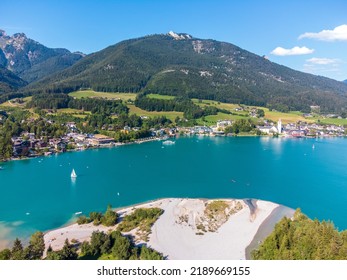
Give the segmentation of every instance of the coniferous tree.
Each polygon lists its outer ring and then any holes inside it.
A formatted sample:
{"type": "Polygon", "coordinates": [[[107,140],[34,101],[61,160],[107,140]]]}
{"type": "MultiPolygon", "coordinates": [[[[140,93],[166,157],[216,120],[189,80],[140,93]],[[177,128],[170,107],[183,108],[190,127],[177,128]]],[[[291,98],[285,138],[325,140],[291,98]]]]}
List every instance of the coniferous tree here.
{"type": "Polygon", "coordinates": [[[0,252],[0,260],[10,260],[11,258],[11,250],[9,249],[5,249],[1,251],[0,252]]]}
{"type": "Polygon", "coordinates": [[[121,235],[121,233],[117,231],[115,235],[116,235],[115,241],[113,246],[112,249],[112,256],[116,259],[120,260],[124,260],[129,259],[131,251],[131,244],[128,238],[125,237],[121,235]]]}
{"type": "Polygon", "coordinates": [[[274,230],[264,241],[260,246],[260,247],[252,252],[252,257],[255,259],[267,259],[272,260],[276,259],[303,260],[324,260],[347,259],[347,231],[339,232],[335,229],[332,223],[324,221],[320,222],[316,220],[312,221],[300,212],[300,210],[296,210],[293,220],[285,217],[279,222],[276,225],[274,230]]]}
{"type": "Polygon", "coordinates": [[[76,251],[77,251],[75,247],[74,249],[74,246],[70,244],[68,239],[66,239],[64,245],[62,249],[58,252],[61,257],[62,260],[73,260],[77,259],[78,255],[76,251]]]}
{"type": "Polygon", "coordinates": [[[24,252],[22,242],[17,238],[16,238],[13,245],[11,252],[11,259],[14,260],[23,260],[24,258],[24,252]]]}

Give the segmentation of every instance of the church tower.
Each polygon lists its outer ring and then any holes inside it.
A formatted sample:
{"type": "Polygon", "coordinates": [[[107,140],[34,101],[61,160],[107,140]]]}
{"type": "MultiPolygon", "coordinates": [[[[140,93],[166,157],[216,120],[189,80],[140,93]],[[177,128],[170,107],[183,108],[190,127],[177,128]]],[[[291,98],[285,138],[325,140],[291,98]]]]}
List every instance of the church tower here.
{"type": "Polygon", "coordinates": [[[282,132],[282,123],[280,118],[277,124],[277,130],[280,135],[282,132]]]}

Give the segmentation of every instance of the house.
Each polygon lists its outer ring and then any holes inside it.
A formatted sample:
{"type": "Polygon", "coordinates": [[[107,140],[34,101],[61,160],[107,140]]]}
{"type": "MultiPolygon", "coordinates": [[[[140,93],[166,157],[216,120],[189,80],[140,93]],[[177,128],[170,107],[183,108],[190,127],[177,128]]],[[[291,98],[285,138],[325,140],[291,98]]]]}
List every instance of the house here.
{"type": "Polygon", "coordinates": [[[278,133],[278,130],[276,126],[272,125],[273,126],[257,126],[258,129],[264,134],[278,133]]]}
{"type": "Polygon", "coordinates": [[[27,156],[29,153],[31,143],[28,141],[24,141],[18,140],[14,143],[13,148],[13,152],[14,156],[27,156]]]}
{"type": "Polygon", "coordinates": [[[307,133],[307,131],[299,129],[296,130],[288,131],[287,134],[288,135],[292,137],[298,138],[305,137],[307,133]]]}
{"type": "Polygon", "coordinates": [[[55,149],[62,151],[65,151],[67,146],[67,144],[65,142],[61,141],[57,142],[55,145],[55,149]]]}
{"type": "Polygon", "coordinates": [[[105,135],[99,134],[95,134],[92,138],[88,138],[87,141],[88,141],[90,145],[96,146],[110,144],[114,143],[114,139],[109,137],[105,135]]]}
{"type": "Polygon", "coordinates": [[[35,133],[24,132],[23,131],[22,136],[27,138],[28,139],[35,139],[35,133]]]}
{"type": "Polygon", "coordinates": [[[78,131],[76,125],[76,123],[74,122],[67,122],[66,125],[70,131],[75,132],[77,132],[78,131]]]}
{"type": "Polygon", "coordinates": [[[219,120],[221,121],[217,121],[217,128],[221,128],[224,129],[228,126],[231,126],[232,122],[231,120],[219,120]]]}

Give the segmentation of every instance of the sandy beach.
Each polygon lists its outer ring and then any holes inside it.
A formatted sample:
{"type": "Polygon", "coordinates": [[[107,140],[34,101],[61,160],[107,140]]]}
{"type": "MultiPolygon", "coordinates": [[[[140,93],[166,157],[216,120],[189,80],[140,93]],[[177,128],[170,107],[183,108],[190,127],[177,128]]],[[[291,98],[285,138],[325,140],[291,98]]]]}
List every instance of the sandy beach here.
{"type": "MultiPolygon", "coordinates": [[[[140,239],[136,235],[136,230],[126,234],[134,235],[137,244],[146,244],[160,252],[168,259],[184,260],[193,259],[246,259],[246,249],[250,244],[257,233],[260,227],[265,220],[271,220],[271,215],[275,209],[282,207],[277,204],[270,202],[258,200],[252,200],[253,207],[249,207],[248,203],[242,200],[226,199],[221,200],[229,205],[225,221],[219,218],[211,220],[205,210],[207,205],[215,200],[191,199],[163,199],[122,209],[116,210],[121,217],[123,217],[138,208],[145,207],[157,207],[161,208],[165,211],[154,224],[148,242],[140,239]]],[[[44,237],[47,250],[49,244],[55,250],[61,249],[66,238],[80,242],[90,239],[92,232],[97,230],[107,232],[117,229],[117,225],[113,227],[95,226],[91,223],[82,225],[74,224],[61,228],[47,232],[44,237]]],[[[274,219],[278,220],[285,215],[290,215],[290,212],[283,211],[282,215],[275,215],[274,219]]]]}

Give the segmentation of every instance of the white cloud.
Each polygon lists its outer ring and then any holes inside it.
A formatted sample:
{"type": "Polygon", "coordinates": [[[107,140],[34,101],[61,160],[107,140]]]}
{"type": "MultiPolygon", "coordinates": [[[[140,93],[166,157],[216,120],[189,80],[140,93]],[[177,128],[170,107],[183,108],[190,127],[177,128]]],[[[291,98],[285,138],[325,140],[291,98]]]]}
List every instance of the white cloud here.
{"type": "Polygon", "coordinates": [[[332,75],[333,72],[334,76],[342,74],[341,73],[341,67],[340,67],[342,62],[340,59],[332,58],[322,58],[312,57],[314,58],[307,59],[305,64],[303,66],[303,71],[306,72],[317,75],[328,76],[328,77],[332,75]]]}
{"type": "Polygon", "coordinates": [[[299,39],[307,38],[320,40],[325,41],[347,41],[347,25],[346,24],[338,26],[332,30],[323,30],[317,33],[313,33],[307,32],[299,36],[299,39]]]}
{"type": "Polygon", "coordinates": [[[303,65],[303,71],[306,72],[317,75],[329,76],[325,73],[332,73],[330,72],[340,73],[341,71],[340,67],[337,65],[330,66],[324,65],[317,65],[308,63],[303,65]]]}
{"type": "Polygon", "coordinates": [[[335,65],[339,63],[340,61],[339,59],[323,58],[318,58],[314,57],[310,59],[307,59],[306,62],[313,64],[324,65],[335,64],[335,65]]]}
{"type": "Polygon", "coordinates": [[[284,56],[297,55],[301,55],[310,54],[314,52],[314,49],[310,49],[304,46],[305,47],[300,47],[296,46],[290,49],[287,49],[280,47],[275,48],[271,53],[271,54],[279,56],[284,56]]]}

